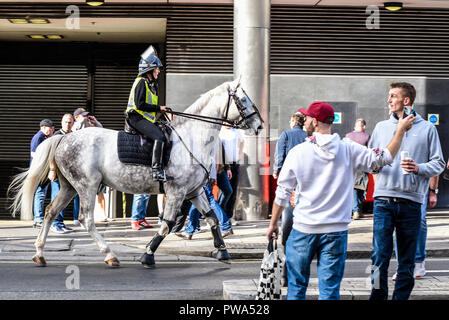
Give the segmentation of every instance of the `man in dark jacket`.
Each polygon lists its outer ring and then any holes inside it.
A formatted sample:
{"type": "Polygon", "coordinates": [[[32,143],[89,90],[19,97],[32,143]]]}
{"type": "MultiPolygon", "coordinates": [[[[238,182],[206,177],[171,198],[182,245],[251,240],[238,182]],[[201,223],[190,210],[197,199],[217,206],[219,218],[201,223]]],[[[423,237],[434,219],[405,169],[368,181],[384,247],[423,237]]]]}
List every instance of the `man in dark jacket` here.
{"type": "MultiPolygon", "coordinates": [[[[43,185],[39,185],[35,191],[33,207],[34,219],[33,227],[41,227],[44,217],[44,202],[48,188],[48,184],[43,185]]],[[[54,131],[54,125],[52,121],[48,119],[45,119],[40,122],[40,129],[33,137],[30,144],[31,157],[30,160],[30,167],[34,156],[34,153],[39,145],[41,143],[48,137],[52,135],[54,131]]]]}
{"type": "Polygon", "coordinates": [[[274,170],[273,177],[276,179],[281,169],[285,159],[289,151],[296,145],[305,141],[306,135],[305,131],[302,129],[304,122],[305,117],[301,113],[297,112],[293,114],[290,120],[290,125],[291,129],[282,132],[280,136],[276,146],[274,167],[273,170],[274,170]]]}

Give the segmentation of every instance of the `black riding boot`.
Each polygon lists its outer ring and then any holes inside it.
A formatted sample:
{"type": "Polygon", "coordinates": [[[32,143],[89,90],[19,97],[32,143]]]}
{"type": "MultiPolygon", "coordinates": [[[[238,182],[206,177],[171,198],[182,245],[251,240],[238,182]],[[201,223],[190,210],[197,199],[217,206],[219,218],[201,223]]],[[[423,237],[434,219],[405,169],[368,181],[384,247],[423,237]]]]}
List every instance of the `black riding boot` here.
{"type": "Polygon", "coordinates": [[[161,181],[172,180],[173,178],[174,177],[167,176],[166,177],[165,172],[162,168],[163,157],[164,143],[164,142],[159,140],[155,140],[154,143],[153,149],[152,164],[152,177],[154,181],[161,181]]]}

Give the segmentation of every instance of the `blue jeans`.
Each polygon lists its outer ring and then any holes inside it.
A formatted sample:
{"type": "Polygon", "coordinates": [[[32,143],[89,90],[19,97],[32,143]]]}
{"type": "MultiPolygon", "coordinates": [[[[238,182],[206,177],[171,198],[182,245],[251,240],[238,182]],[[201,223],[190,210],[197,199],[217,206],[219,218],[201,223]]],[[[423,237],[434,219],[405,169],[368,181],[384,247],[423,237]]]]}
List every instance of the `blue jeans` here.
{"type": "Polygon", "coordinates": [[[34,223],[35,222],[43,222],[44,216],[45,215],[44,208],[44,203],[46,195],[48,188],[48,184],[43,188],[39,185],[37,188],[34,195],[33,206],[34,223]]]}
{"type": "Polygon", "coordinates": [[[218,200],[218,203],[221,208],[226,208],[226,206],[233,192],[233,190],[228,177],[226,171],[223,171],[223,172],[217,175],[217,185],[220,190],[221,190],[221,194],[218,200]]]}
{"type": "Polygon", "coordinates": [[[362,213],[363,201],[365,197],[365,191],[363,190],[353,188],[353,207],[352,211],[353,213],[355,212],[362,213]]]}
{"type": "MultiPolygon", "coordinates": [[[[415,258],[415,263],[421,263],[425,261],[426,256],[426,252],[425,247],[426,247],[427,229],[426,216],[427,212],[428,194],[429,196],[428,191],[427,193],[425,202],[421,205],[421,219],[419,232],[418,236],[416,253],[415,258]]],[[[394,239],[395,252],[398,252],[396,239],[394,239]]]]}
{"type": "Polygon", "coordinates": [[[148,194],[134,194],[133,198],[132,211],[131,215],[132,221],[140,221],[144,219],[145,219],[146,215],[147,206],[149,201],[150,195],[148,194]]]}
{"type": "Polygon", "coordinates": [[[374,216],[373,229],[373,252],[371,257],[372,263],[372,288],[370,300],[386,300],[388,297],[388,269],[393,250],[393,232],[396,231],[397,251],[398,268],[397,269],[397,277],[393,294],[393,300],[407,300],[412,292],[414,285],[414,272],[416,248],[421,216],[421,204],[416,202],[399,203],[385,200],[375,199],[373,212],[374,216]]]}
{"type": "Polygon", "coordinates": [[[189,234],[193,234],[195,230],[199,229],[200,227],[200,222],[199,218],[201,214],[194,206],[193,204],[192,204],[189,211],[189,219],[186,226],[184,230],[185,233],[189,234]]]}
{"type": "MultiPolygon", "coordinates": [[[[231,230],[232,226],[229,219],[224,211],[219,205],[215,199],[213,195],[211,186],[208,184],[203,187],[205,191],[207,197],[211,208],[215,213],[219,221],[222,232],[223,231],[231,230]]],[[[198,229],[200,224],[199,219],[201,212],[192,205],[189,212],[189,219],[184,231],[184,232],[189,234],[193,234],[196,229],[198,229]]]]}
{"type": "Polygon", "coordinates": [[[319,286],[319,300],[340,300],[340,285],[344,272],[347,249],[347,231],[321,234],[306,234],[293,229],[287,241],[286,252],[286,258],[288,285],[287,300],[305,300],[310,276],[310,265],[315,255],[317,256],[317,267],[319,286]]]}
{"type": "MultiPolygon", "coordinates": [[[[60,184],[58,179],[55,179],[55,180],[51,182],[51,202],[54,199],[60,190],[60,184]]],[[[65,209],[63,209],[58,215],[52,224],[53,226],[60,225],[60,226],[64,225],[64,219],[65,209]]]]}
{"type": "MultiPolygon", "coordinates": [[[[60,184],[58,179],[55,179],[55,180],[51,182],[51,202],[54,199],[60,190],[60,184]]],[[[77,194],[74,199],[73,214],[73,218],[74,220],[78,220],[79,212],[79,197],[77,194]]],[[[65,209],[63,209],[58,215],[52,224],[53,225],[58,225],[62,226],[64,225],[64,221],[65,209]]]]}
{"type": "Polygon", "coordinates": [[[421,263],[425,260],[426,256],[426,252],[425,247],[426,247],[427,229],[426,217],[427,211],[427,206],[429,194],[428,191],[424,202],[421,206],[421,214],[420,227],[418,237],[416,253],[415,258],[415,263],[421,263]]]}
{"type": "Polygon", "coordinates": [[[73,213],[73,218],[74,220],[78,220],[79,217],[80,201],[78,193],[74,198],[73,213]]]}
{"type": "Polygon", "coordinates": [[[232,179],[231,177],[230,182],[232,189],[232,193],[227,203],[226,207],[223,207],[223,209],[226,213],[228,217],[228,218],[232,218],[234,213],[234,209],[236,201],[238,184],[239,184],[240,166],[240,164],[236,163],[230,164],[230,166],[232,174],[232,179]]]}

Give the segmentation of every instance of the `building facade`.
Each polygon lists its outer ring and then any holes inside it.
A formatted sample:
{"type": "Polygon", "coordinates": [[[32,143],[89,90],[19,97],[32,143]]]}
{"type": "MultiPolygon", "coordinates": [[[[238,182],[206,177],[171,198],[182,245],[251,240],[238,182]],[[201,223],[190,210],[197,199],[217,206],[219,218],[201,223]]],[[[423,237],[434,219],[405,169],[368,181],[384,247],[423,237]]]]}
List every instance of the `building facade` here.
{"type": "MultiPolygon", "coordinates": [[[[30,139],[37,130],[41,119],[48,118],[59,124],[62,115],[83,106],[94,113],[105,127],[118,130],[123,129],[124,111],[132,82],[136,74],[139,57],[149,44],[155,45],[165,67],[161,80],[161,101],[174,109],[183,111],[203,93],[223,82],[233,79],[233,1],[213,1],[189,3],[184,1],[137,1],[132,3],[111,1],[100,7],[90,7],[79,1],[19,2],[0,2],[0,111],[0,215],[8,217],[6,191],[12,175],[28,165],[30,139]],[[30,17],[45,18],[51,23],[41,26],[12,24],[8,19],[30,17]],[[66,23],[74,14],[66,9],[73,3],[79,7],[80,29],[69,29],[66,23]],[[33,32],[63,35],[61,40],[29,38],[33,32]]],[[[306,107],[314,100],[328,101],[341,116],[341,123],[334,125],[334,131],[342,135],[352,130],[355,119],[361,116],[367,120],[367,129],[370,133],[377,122],[388,118],[387,97],[389,83],[393,81],[410,81],[417,89],[415,108],[425,119],[430,113],[439,115],[438,130],[446,160],[449,155],[449,146],[444,138],[449,127],[447,123],[449,82],[449,8],[428,7],[408,8],[405,0],[403,10],[390,12],[380,7],[368,7],[368,3],[355,6],[353,1],[326,1],[315,7],[315,1],[273,1],[271,5],[269,118],[267,122],[267,141],[271,147],[271,158],[280,133],[287,128],[290,116],[300,107],[306,107]]],[[[449,185],[441,178],[438,207],[449,207],[449,185]]],[[[242,186],[248,183],[242,175],[242,186]]],[[[239,200],[246,201],[243,193],[239,200]]]]}

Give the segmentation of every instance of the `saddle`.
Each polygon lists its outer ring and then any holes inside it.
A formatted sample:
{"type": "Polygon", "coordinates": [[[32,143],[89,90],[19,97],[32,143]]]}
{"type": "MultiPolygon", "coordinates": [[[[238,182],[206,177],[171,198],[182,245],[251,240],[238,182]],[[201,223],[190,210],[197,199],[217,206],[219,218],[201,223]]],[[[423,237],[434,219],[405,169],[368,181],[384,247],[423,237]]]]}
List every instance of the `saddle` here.
{"type": "MultiPolygon", "coordinates": [[[[117,140],[118,154],[119,159],[122,163],[138,165],[151,166],[152,164],[152,153],[154,141],[151,137],[146,137],[139,133],[129,122],[126,117],[124,131],[119,131],[117,140]]],[[[171,129],[163,122],[158,122],[157,124],[164,134],[166,143],[164,148],[163,161],[165,167],[168,163],[172,146],[170,141],[171,129]]]]}

